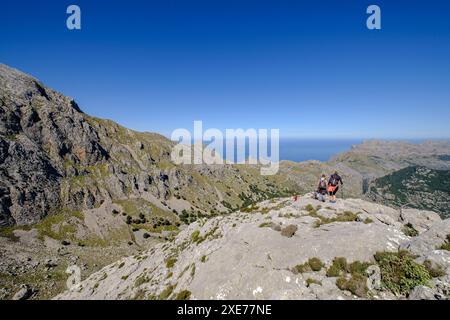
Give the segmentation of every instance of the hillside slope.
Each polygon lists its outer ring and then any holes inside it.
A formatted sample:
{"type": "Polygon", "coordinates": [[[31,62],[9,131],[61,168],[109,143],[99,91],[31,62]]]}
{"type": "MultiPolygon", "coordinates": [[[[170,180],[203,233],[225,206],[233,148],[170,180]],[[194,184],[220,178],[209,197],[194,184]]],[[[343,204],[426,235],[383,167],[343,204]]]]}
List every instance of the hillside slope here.
{"type": "Polygon", "coordinates": [[[170,160],[172,142],[158,134],[134,132],[111,121],[91,117],[83,113],[74,101],[46,87],[36,79],[4,65],[0,65],[0,191],[0,226],[34,224],[49,214],[58,213],[61,209],[78,210],[98,208],[105,200],[118,200],[134,198],[141,198],[169,212],[186,210],[192,217],[238,209],[244,202],[259,200],[294,189],[295,185],[277,177],[262,177],[254,166],[223,166],[217,167],[195,166],[176,166],[170,160]]]}
{"type": "Polygon", "coordinates": [[[388,205],[404,206],[433,211],[441,213],[444,218],[450,216],[450,170],[436,170],[423,167],[412,166],[399,170],[375,180],[370,185],[367,197],[377,202],[384,203],[388,205]]]}

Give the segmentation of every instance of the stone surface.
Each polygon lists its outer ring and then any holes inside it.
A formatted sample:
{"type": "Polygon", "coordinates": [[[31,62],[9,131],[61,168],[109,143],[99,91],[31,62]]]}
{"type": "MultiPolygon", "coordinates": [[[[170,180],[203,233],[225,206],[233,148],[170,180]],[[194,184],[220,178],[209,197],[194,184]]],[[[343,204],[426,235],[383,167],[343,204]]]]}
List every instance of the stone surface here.
{"type": "Polygon", "coordinates": [[[409,296],[409,300],[440,300],[444,299],[444,297],[435,291],[428,287],[424,286],[418,286],[413,289],[413,290],[409,296]]]}
{"type": "Polygon", "coordinates": [[[13,296],[12,300],[26,300],[30,298],[33,293],[33,290],[27,285],[22,285],[20,290],[13,296]]]}
{"type": "MultiPolygon", "coordinates": [[[[341,291],[335,284],[336,278],[327,277],[324,270],[299,274],[291,271],[294,266],[305,263],[312,257],[319,258],[327,268],[335,257],[345,257],[349,262],[358,261],[374,262],[373,255],[379,251],[396,251],[404,244],[412,240],[401,232],[401,226],[386,224],[380,219],[368,224],[361,221],[328,223],[317,227],[312,223],[300,223],[309,214],[303,209],[309,204],[315,206],[319,203],[306,195],[295,202],[289,199],[281,199],[274,202],[266,201],[258,204],[259,210],[250,214],[238,213],[211,219],[202,224],[193,223],[181,232],[172,242],[159,245],[137,256],[125,258],[92,275],[82,283],[77,290],[68,291],[55,298],[60,299],[122,299],[158,297],[171,288],[169,299],[184,289],[192,292],[191,299],[360,299],[350,293],[341,291]],[[290,238],[282,236],[280,232],[259,225],[271,220],[285,228],[294,224],[299,229],[290,238]],[[191,240],[197,229],[202,242],[191,240]],[[307,285],[308,277],[322,283],[307,285]],[[170,259],[177,259],[173,266],[166,264],[170,259]]],[[[351,210],[375,216],[387,215],[391,220],[395,214],[391,209],[363,201],[339,199],[335,205],[337,217],[345,211],[351,210]]],[[[374,266],[369,269],[370,288],[379,299],[391,299],[398,298],[387,292],[381,291],[380,270],[374,266]]],[[[431,297],[417,290],[415,297],[431,297]]],[[[438,222],[429,230],[439,229],[438,222]]],[[[420,258],[429,252],[420,252],[420,258]]]]}

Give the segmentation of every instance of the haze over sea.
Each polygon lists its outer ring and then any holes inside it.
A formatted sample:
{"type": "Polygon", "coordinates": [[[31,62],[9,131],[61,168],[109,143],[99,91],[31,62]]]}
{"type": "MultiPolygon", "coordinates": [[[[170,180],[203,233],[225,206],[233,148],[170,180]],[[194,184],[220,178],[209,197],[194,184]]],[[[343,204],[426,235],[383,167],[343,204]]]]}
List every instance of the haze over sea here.
{"type": "MultiPolygon", "coordinates": [[[[339,153],[349,151],[353,145],[361,143],[367,139],[358,138],[346,139],[323,139],[301,138],[280,138],[280,160],[288,160],[296,162],[311,160],[328,161],[330,158],[339,153]]],[[[449,140],[447,139],[390,139],[393,140],[402,141],[410,143],[422,143],[431,140],[449,140]]],[[[380,140],[390,140],[388,139],[377,139],[380,140]]]]}
{"type": "Polygon", "coordinates": [[[327,161],[336,154],[350,150],[351,146],[355,144],[359,144],[363,142],[363,139],[326,139],[284,138],[280,138],[280,160],[288,160],[296,162],[311,160],[327,161]]]}

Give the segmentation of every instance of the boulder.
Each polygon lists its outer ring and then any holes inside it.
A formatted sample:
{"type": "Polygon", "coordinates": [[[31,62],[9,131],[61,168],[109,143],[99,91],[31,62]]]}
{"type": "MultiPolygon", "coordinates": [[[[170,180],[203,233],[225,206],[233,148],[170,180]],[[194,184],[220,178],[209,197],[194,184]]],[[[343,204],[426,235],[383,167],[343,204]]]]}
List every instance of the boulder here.
{"type": "Polygon", "coordinates": [[[29,299],[32,295],[33,294],[33,290],[27,285],[23,284],[25,285],[21,285],[20,290],[14,294],[12,300],[25,300],[29,299]]]}
{"type": "Polygon", "coordinates": [[[437,213],[430,211],[421,210],[415,209],[401,209],[400,220],[405,224],[410,224],[416,230],[420,233],[427,231],[435,223],[441,221],[440,217],[437,213]]]}
{"type": "Polygon", "coordinates": [[[410,294],[408,298],[410,300],[440,300],[444,299],[444,297],[436,291],[428,287],[424,286],[416,286],[410,294]]]}

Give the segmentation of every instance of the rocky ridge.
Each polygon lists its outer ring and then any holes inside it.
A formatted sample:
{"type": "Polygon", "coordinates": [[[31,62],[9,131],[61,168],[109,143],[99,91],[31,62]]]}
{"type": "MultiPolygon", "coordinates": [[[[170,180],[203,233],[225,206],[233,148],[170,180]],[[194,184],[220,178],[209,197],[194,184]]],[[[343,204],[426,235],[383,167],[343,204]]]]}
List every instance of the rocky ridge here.
{"type": "Polygon", "coordinates": [[[261,202],[240,212],[192,223],[173,240],[131,257],[124,258],[93,274],[72,289],[58,295],[56,299],[319,299],[419,299],[425,296],[432,299],[448,299],[450,284],[450,252],[441,248],[450,232],[450,220],[442,220],[436,213],[424,211],[401,211],[357,199],[338,200],[337,204],[325,204],[312,199],[307,195],[297,201],[287,198],[261,202]],[[397,254],[404,249],[416,254],[407,261],[420,270],[424,270],[423,263],[428,269],[426,279],[415,284],[406,291],[397,292],[389,289],[388,276],[383,273],[383,257],[397,254]],[[350,267],[348,273],[336,271],[336,262],[343,258],[350,267]],[[411,237],[405,228],[415,229],[418,233],[411,237]]]}

